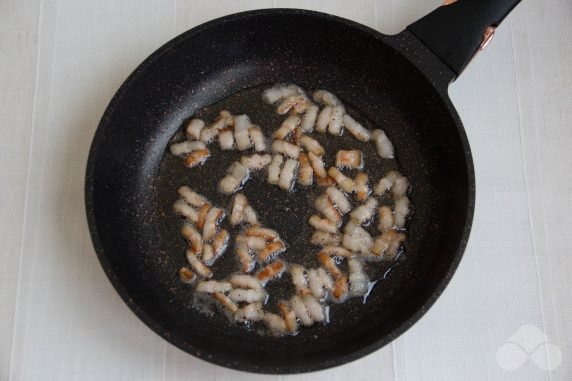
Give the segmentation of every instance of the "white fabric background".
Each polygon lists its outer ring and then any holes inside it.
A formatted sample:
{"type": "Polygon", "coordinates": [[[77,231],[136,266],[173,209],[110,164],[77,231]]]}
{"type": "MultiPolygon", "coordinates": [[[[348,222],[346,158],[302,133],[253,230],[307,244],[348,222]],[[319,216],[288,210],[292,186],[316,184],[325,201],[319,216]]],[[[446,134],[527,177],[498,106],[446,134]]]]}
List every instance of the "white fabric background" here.
{"type": "Polygon", "coordinates": [[[136,319],[112,289],[97,261],[88,235],[83,203],[84,169],[90,142],[105,106],[126,76],[149,54],[173,37],[202,22],[237,11],[270,7],[295,7],[319,10],[356,20],[385,33],[396,33],[437,6],[440,0],[362,0],[358,1],[218,0],[190,1],[176,0],[82,1],[68,0],[2,0],[0,10],[0,380],[262,380],[273,379],[330,380],[572,380],[572,129],[572,2],[568,0],[524,1],[499,29],[494,41],[451,87],[451,96],[464,122],[474,154],[477,180],[476,216],[467,253],[449,288],[425,317],[398,340],[366,358],[332,370],[299,376],[269,377],[231,371],[190,357],[159,338],[136,319]],[[518,328],[526,324],[537,326],[562,353],[562,363],[552,371],[542,370],[529,360],[517,370],[506,371],[497,364],[496,352],[518,328]]]}

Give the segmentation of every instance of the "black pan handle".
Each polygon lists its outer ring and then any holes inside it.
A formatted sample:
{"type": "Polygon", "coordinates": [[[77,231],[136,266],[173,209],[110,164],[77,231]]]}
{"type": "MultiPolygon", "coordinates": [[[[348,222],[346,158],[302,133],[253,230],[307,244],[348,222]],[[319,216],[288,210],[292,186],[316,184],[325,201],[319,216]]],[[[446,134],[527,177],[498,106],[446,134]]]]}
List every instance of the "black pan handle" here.
{"type": "Polygon", "coordinates": [[[408,26],[407,29],[411,32],[449,67],[458,77],[477,52],[485,47],[493,36],[495,29],[514,8],[519,4],[521,0],[446,0],[445,4],[426,16],[408,26]]]}

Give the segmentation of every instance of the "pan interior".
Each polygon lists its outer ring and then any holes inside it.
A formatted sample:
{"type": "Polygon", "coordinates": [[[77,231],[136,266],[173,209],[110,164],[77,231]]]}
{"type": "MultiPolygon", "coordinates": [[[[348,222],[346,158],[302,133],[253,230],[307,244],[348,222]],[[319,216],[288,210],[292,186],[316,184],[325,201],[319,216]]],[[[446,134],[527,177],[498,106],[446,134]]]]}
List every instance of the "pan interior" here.
{"type": "MultiPolygon", "coordinates": [[[[88,171],[88,211],[97,249],[106,271],[126,301],[150,326],[179,347],[205,359],[234,368],[267,372],[296,372],[330,367],[368,353],[372,349],[393,339],[402,329],[405,322],[423,313],[423,305],[431,299],[458,259],[470,201],[467,161],[458,127],[441,96],[427,79],[387,43],[388,39],[333,18],[296,14],[260,13],[202,26],[180,37],[145,62],[121,89],[103,118],[92,149],[88,171]],[[192,293],[175,275],[184,262],[184,244],[178,235],[180,220],[170,212],[177,187],[186,184],[205,194],[217,205],[226,207],[229,199],[216,193],[216,184],[234,158],[230,156],[211,160],[193,174],[165,152],[185,121],[199,111],[208,119],[224,106],[234,114],[246,113],[263,128],[266,136],[278,126],[280,119],[260,101],[261,88],[277,82],[295,83],[307,89],[324,88],[336,93],[363,122],[383,128],[394,143],[401,170],[411,179],[415,214],[410,224],[405,258],[375,287],[366,304],[355,298],[331,310],[331,324],[304,329],[296,336],[277,338],[261,335],[231,324],[221,315],[206,316],[191,308],[192,293]]],[[[255,178],[245,191],[264,223],[278,230],[292,246],[292,259],[297,262],[304,262],[303,241],[307,234],[303,223],[312,209],[305,195],[297,191],[285,198],[283,191],[265,186],[264,180],[255,178]]],[[[397,163],[378,160],[370,170],[376,180],[397,163]]],[[[221,267],[230,266],[233,259],[232,250],[228,250],[221,267]]]]}

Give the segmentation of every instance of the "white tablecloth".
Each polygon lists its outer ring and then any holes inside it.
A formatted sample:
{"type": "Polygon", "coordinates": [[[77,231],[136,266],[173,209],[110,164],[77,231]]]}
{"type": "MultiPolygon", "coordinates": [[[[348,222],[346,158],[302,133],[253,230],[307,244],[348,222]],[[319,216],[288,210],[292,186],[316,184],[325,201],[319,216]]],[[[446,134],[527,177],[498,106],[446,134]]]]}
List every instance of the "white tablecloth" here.
{"type": "Polygon", "coordinates": [[[83,204],[84,169],[90,142],[104,108],[127,75],[149,54],[176,35],[207,20],[238,11],[271,7],[296,7],[318,10],[349,18],[386,33],[396,33],[437,6],[439,0],[409,0],[299,1],[275,0],[207,1],[157,0],[142,1],[6,0],[0,2],[0,259],[0,380],[231,380],[303,379],[311,380],[572,380],[572,85],[572,2],[568,0],[524,1],[499,29],[492,43],[451,87],[451,96],[465,124],[474,154],[477,182],[477,204],[472,234],[465,258],[449,287],[428,314],[402,337],[368,357],[336,369],[299,376],[272,377],[247,374],[218,367],[187,355],[155,335],[128,310],[110,285],[98,263],[89,238],[83,204]]]}

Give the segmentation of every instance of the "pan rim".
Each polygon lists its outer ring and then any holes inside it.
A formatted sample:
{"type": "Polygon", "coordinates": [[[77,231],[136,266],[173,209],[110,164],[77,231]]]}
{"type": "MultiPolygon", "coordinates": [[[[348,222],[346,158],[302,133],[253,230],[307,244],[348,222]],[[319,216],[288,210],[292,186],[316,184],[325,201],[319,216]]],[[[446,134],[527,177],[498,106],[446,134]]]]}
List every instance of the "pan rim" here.
{"type": "MultiPolygon", "coordinates": [[[[428,76],[420,62],[393,46],[390,41],[407,32],[389,36],[356,22],[340,17],[320,12],[300,9],[270,8],[236,13],[212,20],[195,27],[175,37],[157,49],[140,64],[125,80],[110,101],[99,123],[91,143],[86,169],[84,194],[87,219],[92,243],[103,270],[116,291],[135,315],[153,331],[168,342],[199,359],[218,365],[235,370],[267,374],[296,374],[324,370],[352,362],[374,352],[392,342],[419,321],[443,293],[459,265],[467,246],[473,219],[475,203],[475,178],[473,162],[468,138],[459,116],[447,93],[448,83],[436,82],[428,76]],[[105,133],[111,126],[107,121],[139,75],[149,68],[157,59],[184,40],[223,23],[261,15],[297,15],[313,17],[341,23],[366,33],[374,38],[383,40],[392,48],[414,65],[434,87],[444,105],[454,121],[465,157],[468,185],[466,216],[462,235],[454,256],[448,267],[447,272],[421,307],[383,338],[348,354],[338,355],[333,359],[319,360],[312,364],[296,365],[269,365],[239,362],[230,363],[212,354],[200,351],[191,344],[174,337],[159,323],[149,316],[130,296],[115,273],[104,250],[94,213],[94,174],[99,150],[105,133]]],[[[421,43],[420,48],[425,48],[426,52],[433,56],[421,43]]]]}

